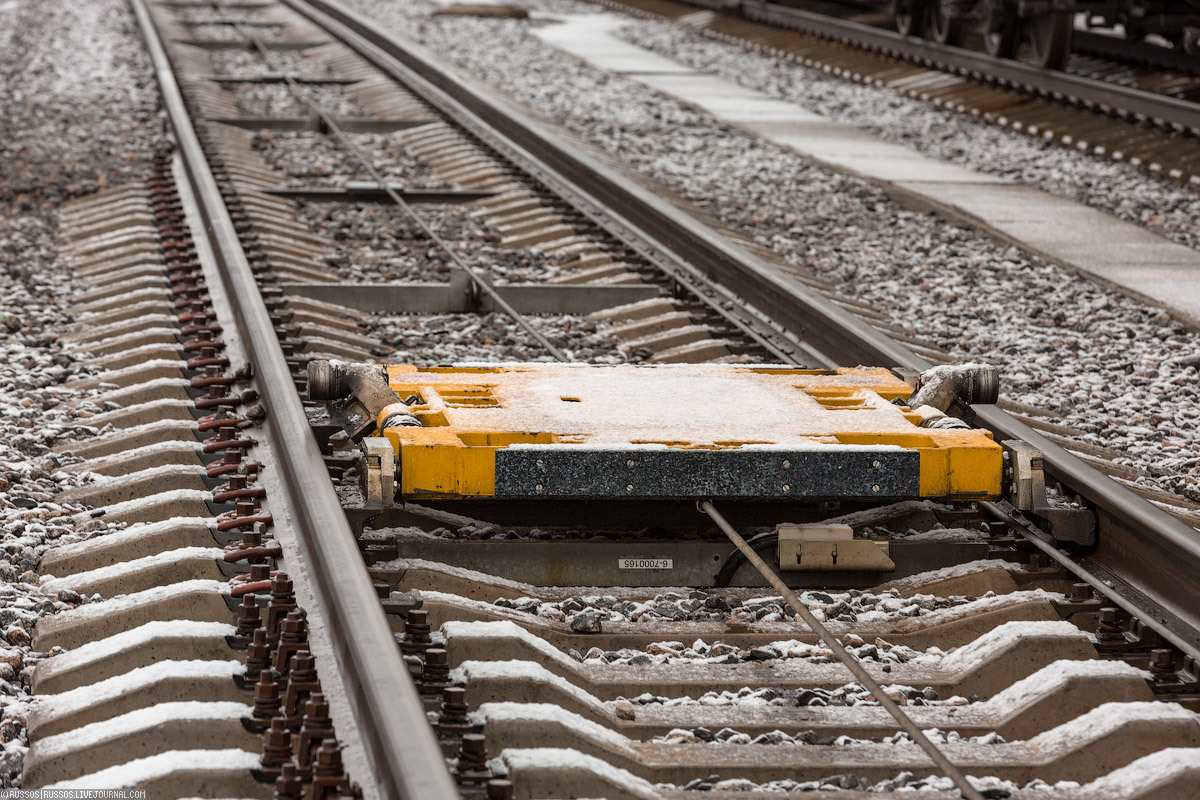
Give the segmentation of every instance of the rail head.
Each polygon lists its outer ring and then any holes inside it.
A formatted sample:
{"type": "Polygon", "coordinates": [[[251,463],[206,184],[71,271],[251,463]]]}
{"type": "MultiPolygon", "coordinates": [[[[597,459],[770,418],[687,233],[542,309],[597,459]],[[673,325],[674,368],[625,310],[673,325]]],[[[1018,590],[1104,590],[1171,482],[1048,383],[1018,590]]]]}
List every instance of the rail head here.
{"type": "Polygon", "coordinates": [[[266,408],[265,433],[289,454],[273,465],[284,491],[280,501],[294,527],[318,603],[317,616],[324,620],[338,662],[336,666],[358,724],[358,729],[372,773],[357,778],[375,781],[373,796],[387,800],[457,800],[458,795],[416,689],[404,664],[315,441],[272,322],[188,112],[167,51],[145,0],[131,0],[159,85],[162,101],[212,248],[223,290],[233,309],[237,327],[254,367],[254,380],[266,408]]]}

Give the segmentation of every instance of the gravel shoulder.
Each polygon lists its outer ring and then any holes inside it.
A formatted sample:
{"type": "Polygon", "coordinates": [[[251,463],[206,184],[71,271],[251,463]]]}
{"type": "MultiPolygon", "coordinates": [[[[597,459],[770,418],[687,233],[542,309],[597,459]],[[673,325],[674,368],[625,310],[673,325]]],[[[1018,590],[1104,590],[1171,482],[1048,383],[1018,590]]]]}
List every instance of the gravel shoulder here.
{"type": "Polygon", "coordinates": [[[616,31],[617,37],[687,65],[783,100],[794,102],[832,120],[854,125],[882,139],[985,174],[1006,178],[1093,207],[1190,247],[1200,249],[1200,192],[1177,182],[1156,177],[1136,167],[1057,146],[1052,143],[898,95],[888,89],[857,84],[793,62],[713,39],[708,35],[659,21],[637,20],[616,31]]]}
{"type": "MultiPolygon", "coordinates": [[[[594,69],[530,36],[531,27],[549,22],[430,16],[432,5],[396,5],[376,0],[350,0],[350,5],[399,33],[420,41],[466,72],[690,201],[799,269],[814,273],[948,350],[957,360],[990,362],[1001,367],[1008,398],[1056,411],[1089,442],[1122,452],[1120,461],[1149,473],[1138,481],[1200,500],[1200,409],[1196,409],[1198,338],[1158,308],[1138,302],[964,227],[896,207],[876,186],[808,163],[791,152],[746,135],[622,77],[594,69]],[[495,43],[486,49],[470,46],[481,39],[495,43]]],[[[1179,190],[1144,179],[1145,207],[1176,208],[1179,190]]],[[[595,6],[559,0],[529,4],[547,13],[598,12],[595,6]]],[[[983,137],[972,148],[981,160],[994,145],[983,137]]],[[[642,27],[663,34],[662,24],[631,21],[627,31],[642,27]]],[[[1093,186],[1104,186],[1105,171],[1091,169],[1093,186]]],[[[1074,156],[1046,150],[1045,159],[1074,156]]],[[[1116,198],[1125,190],[1115,184],[1107,190],[1116,198]]],[[[1018,164],[1018,153],[997,160],[1018,164]]],[[[735,47],[739,60],[751,56],[735,47]]]]}
{"type": "Polygon", "coordinates": [[[67,304],[75,290],[70,272],[57,252],[58,210],[64,201],[143,176],[152,150],[163,141],[149,69],[127,4],[118,0],[87,2],[16,0],[0,7],[0,109],[0,324],[0,525],[4,544],[0,572],[0,787],[18,786],[26,747],[25,728],[31,671],[43,655],[30,650],[31,637],[38,618],[89,601],[70,591],[53,593],[41,588],[35,569],[47,549],[109,530],[107,522],[73,515],[84,507],[55,503],[56,493],[83,480],[61,469],[67,462],[51,448],[78,435],[90,435],[85,418],[99,410],[62,384],[89,370],[59,337],[73,322],[67,304]]]}

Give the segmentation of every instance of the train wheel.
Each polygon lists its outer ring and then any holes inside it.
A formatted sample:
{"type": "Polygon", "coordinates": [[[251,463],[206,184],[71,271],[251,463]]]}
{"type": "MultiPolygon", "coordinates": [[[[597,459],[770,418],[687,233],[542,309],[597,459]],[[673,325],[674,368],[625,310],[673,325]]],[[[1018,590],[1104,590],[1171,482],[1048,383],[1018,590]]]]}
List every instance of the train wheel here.
{"type": "Polygon", "coordinates": [[[897,31],[903,36],[923,36],[927,12],[927,7],[923,0],[894,0],[893,7],[894,18],[897,31]]]}
{"type": "Polygon", "coordinates": [[[1025,21],[1024,26],[1026,37],[1030,44],[1033,58],[1038,65],[1050,69],[1060,69],[1065,65],[1070,52],[1071,35],[1073,26],[1073,20],[1071,14],[1048,14],[1031,18],[1025,21]]]}
{"type": "Polygon", "coordinates": [[[1138,42],[1145,38],[1146,32],[1143,25],[1139,20],[1133,19],[1126,19],[1123,23],[1126,40],[1132,42],[1138,42]]]}
{"type": "Polygon", "coordinates": [[[961,44],[963,35],[963,28],[961,16],[949,14],[939,0],[931,0],[929,16],[933,37],[939,44],[957,46],[961,44]]]}
{"type": "Polygon", "coordinates": [[[986,51],[991,55],[998,58],[1011,58],[1015,57],[1019,48],[1019,37],[1020,29],[1018,21],[1010,11],[1006,12],[1003,8],[992,6],[983,37],[986,51]]]}

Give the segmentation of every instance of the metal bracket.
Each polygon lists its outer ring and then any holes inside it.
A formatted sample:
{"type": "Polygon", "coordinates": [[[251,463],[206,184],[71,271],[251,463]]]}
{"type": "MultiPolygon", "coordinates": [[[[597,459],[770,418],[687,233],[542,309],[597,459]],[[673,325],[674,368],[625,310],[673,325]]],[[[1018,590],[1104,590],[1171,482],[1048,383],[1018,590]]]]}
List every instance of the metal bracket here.
{"type": "Polygon", "coordinates": [[[921,373],[917,370],[901,366],[893,366],[890,371],[910,386],[914,392],[920,388],[921,373]]]}
{"type": "Polygon", "coordinates": [[[351,364],[321,360],[309,361],[307,369],[307,393],[312,402],[325,404],[333,422],[339,425],[356,442],[376,428],[377,416],[388,406],[401,401],[389,387],[384,367],[372,364],[351,364]]]}
{"type": "Polygon", "coordinates": [[[778,526],[778,558],[781,571],[794,572],[888,572],[895,571],[896,565],[889,556],[889,542],[854,538],[853,529],[849,525],[827,524],[800,524],[783,523],[778,526]]]}
{"type": "Polygon", "coordinates": [[[1078,544],[1085,547],[1095,545],[1097,540],[1097,521],[1094,512],[1085,508],[1044,508],[1029,512],[1039,526],[1057,542],[1078,544]]]}
{"type": "MultiPolygon", "coordinates": [[[[456,296],[462,299],[466,311],[477,312],[481,310],[482,292],[478,284],[466,273],[461,270],[452,270],[449,275],[450,293],[452,297],[456,296]]],[[[491,286],[491,279],[484,274],[483,279],[491,286]]]]}
{"type": "Polygon", "coordinates": [[[389,507],[393,505],[395,472],[395,453],[390,441],[383,437],[367,437],[362,440],[363,464],[361,471],[364,495],[368,504],[389,507]]]}
{"type": "Polygon", "coordinates": [[[1011,474],[1009,501],[1014,507],[1032,517],[1044,531],[1057,541],[1089,546],[1096,544],[1096,517],[1091,510],[1084,508],[1052,508],[1047,497],[1042,452],[1026,442],[1018,440],[1007,440],[1001,443],[1009,455],[1011,474]]]}
{"type": "Polygon", "coordinates": [[[1036,504],[1047,505],[1042,453],[1031,445],[1021,440],[1008,440],[1001,444],[1009,452],[1012,475],[1010,501],[1015,508],[1022,511],[1032,511],[1036,504]]]}

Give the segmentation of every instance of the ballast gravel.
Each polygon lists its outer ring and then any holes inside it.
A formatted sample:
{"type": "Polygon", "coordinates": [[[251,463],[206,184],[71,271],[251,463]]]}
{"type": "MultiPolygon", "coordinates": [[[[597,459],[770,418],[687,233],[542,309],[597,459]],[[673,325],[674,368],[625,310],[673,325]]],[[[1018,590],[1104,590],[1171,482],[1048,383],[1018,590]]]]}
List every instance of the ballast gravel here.
{"type": "MultiPolygon", "coordinates": [[[[189,30],[194,40],[208,42],[232,42],[246,40],[240,28],[236,25],[211,22],[202,22],[190,26],[189,30]]],[[[266,42],[280,41],[284,36],[285,26],[281,24],[260,24],[252,27],[248,32],[266,42]]]]}
{"type": "MultiPolygon", "coordinates": [[[[426,366],[471,362],[552,361],[553,357],[526,331],[507,315],[498,313],[483,314],[406,315],[373,315],[365,320],[369,335],[391,351],[383,360],[426,366]]],[[[617,350],[617,337],[605,333],[605,326],[578,316],[529,316],[530,325],[572,360],[593,363],[622,363],[627,360],[617,350]]]]}
{"type": "MultiPolygon", "coordinates": [[[[328,203],[295,201],[291,204],[299,220],[316,234],[330,241],[334,249],[321,260],[337,270],[340,279],[355,282],[445,282],[456,267],[446,252],[427,239],[418,225],[401,210],[387,203],[328,203]]],[[[413,207],[422,220],[456,251],[459,257],[474,268],[486,271],[496,283],[536,282],[558,274],[560,257],[524,249],[516,250],[499,246],[499,235],[462,207],[419,204],[413,207]]]]}
{"type": "Polygon", "coordinates": [[[163,141],[152,71],[144,55],[129,5],[119,0],[78,3],[18,0],[0,5],[0,197],[0,533],[4,547],[0,562],[0,787],[18,786],[27,743],[25,729],[32,669],[46,654],[31,651],[31,639],[37,619],[90,600],[70,591],[50,592],[40,587],[36,570],[43,553],[60,543],[79,540],[109,530],[110,524],[90,516],[82,505],[55,502],[57,493],[84,480],[63,468],[71,460],[54,452],[53,447],[95,431],[85,428],[95,406],[66,404],[85,399],[62,384],[89,371],[59,337],[72,320],[66,304],[76,290],[69,270],[57,253],[58,209],[62,202],[145,175],[151,151],[163,141]]]}
{"type": "MultiPolygon", "coordinates": [[[[726,727],[715,732],[707,728],[700,727],[691,729],[677,728],[653,739],[654,743],[677,744],[722,743],[727,744],[802,746],[807,745],[841,747],[868,744],[915,744],[913,737],[903,731],[890,736],[877,738],[858,738],[846,735],[821,737],[812,731],[803,731],[793,735],[777,730],[766,732],[755,736],[726,727]]],[[[936,744],[958,743],[963,742],[973,744],[1000,744],[1006,741],[996,732],[967,737],[963,737],[955,731],[945,732],[933,727],[924,731],[926,737],[936,744]]]]}
{"type": "Polygon", "coordinates": [[[214,75],[248,77],[285,71],[293,75],[306,78],[328,78],[332,76],[332,72],[328,66],[313,58],[305,56],[301,53],[284,50],[273,50],[269,61],[256,51],[241,49],[211,50],[208,57],[214,75]]]}
{"type": "MultiPolygon", "coordinates": [[[[618,707],[625,703],[635,706],[659,705],[666,706],[733,706],[747,708],[758,708],[768,706],[797,707],[843,707],[876,706],[878,702],[867,688],[857,683],[849,683],[832,690],[820,688],[781,689],[772,687],[758,688],[744,687],[737,691],[710,691],[697,698],[688,696],[668,697],[645,693],[632,698],[619,698],[616,702],[618,707]]],[[[981,701],[976,695],[966,698],[957,695],[942,700],[930,686],[920,689],[899,684],[887,684],[882,686],[885,693],[899,705],[926,706],[964,706],[981,701]]]]}
{"type": "MultiPolygon", "coordinates": [[[[772,663],[783,660],[802,660],[812,663],[834,663],[837,657],[822,643],[813,644],[794,640],[781,640],[751,648],[740,648],[718,640],[710,645],[699,638],[690,645],[675,641],[654,642],[643,649],[624,648],[619,650],[604,651],[599,648],[592,648],[582,655],[572,649],[569,654],[584,664],[639,665],[683,664],[736,664],[750,662],[763,662],[772,663]]],[[[946,653],[935,646],[922,652],[903,645],[895,645],[879,637],[869,643],[855,634],[846,634],[839,639],[858,660],[881,664],[937,664],[946,653]]]]}
{"type": "MultiPolygon", "coordinates": [[[[225,8],[200,6],[188,8],[177,8],[172,10],[174,18],[184,25],[217,24],[224,20],[229,20],[232,15],[225,8]]],[[[263,22],[263,17],[262,9],[248,8],[241,8],[236,15],[237,19],[249,22],[263,22]]]]}
{"type": "Polygon", "coordinates": [[[305,99],[336,118],[374,116],[361,107],[344,86],[333,84],[306,84],[298,87],[302,95],[298,96],[287,83],[270,83],[264,84],[246,83],[233,85],[232,90],[240,112],[249,117],[306,117],[313,113],[305,99]]]}
{"type": "MultiPolygon", "coordinates": [[[[902,772],[893,778],[875,782],[863,777],[851,774],[839,775],[812,781],[779,780],[759,784],[746,779],[722,779],[717,775],[692,781],[685,785],[660,784],[660,788],[670,790],[736,792],[767,792],[778,793],[820,791],[893,792],[950,791],[956,788],[950,778],[931,775],[920,779],[910,772],[902,772]]],[[[1064,791],[1080,788],[1080,784],[1072,781],[1060,781],[1051,785],[1039,779],[1022,785],[1001,778],[967,776],[970,784],[989,800],[1009,797],[1019,791],[1053,790],[1064,791]]]]}
{"type": "MultiPolygon", "coordinates": [[[[493,605],[568,623],[573,630],[592,631],[606,622],[630,622],[652,624],[664,621],[726,621],[733,625],[795,619],[795,612],[777,595],[743,600],[697,589],[686,594],[666,592],[640,602],[622,599],[612,595],[588,595],[549,602],[530,597],[496,599],[493,605]]],[[[898,591],[886,590],[878,593],[861,590],[827,592],[810,590],[800,594],[800,600],[819,620],[849,623],[881,623],[900,617],[918,617],[924,613],[963,605],[980,599],[972,596],[942,596],[923,594],[901,597],[898,591]]],[[[720,643],[711,646],[697,641],[688,652],[681,643],[666,643],[653,654],[641,654],[645,659],[642,663],[662,663],[668,661],[673,652],[681,659],[705,659],[735,655],[728,663],[784,657],[781,651],[776,655],[765,649],[756,656],[748,654],[743,658],[736,649],[720,643]],[[652,655],[663,656],[656,662],[652,655]]],[[[794,657],[818,657],[799,643],[779,643],[781,647],[797,645],[794,657]]],[[[860,639],[855,646],[863,649],[864,654],[877,651],[880,645],[863,643],[860,639]]],[[[995,592],[988,592],[983,598],[995,597],[995,592]]]]}
{"type": "MultiPolygon", "coordinates": [[[[299,187],[316,185],[341,187],[348,181],[370,181],[371,177],[354,153],[344,148],[336,137],[312,131],[280,131],[262,130],[255,135],[254,144],[269,167],[282,171],[287,175],[289,185],[299,187]]],[[[395,136],[388,134],[368,134],[348,133],[347,137],[353,146],[371,161],[385,179],[409,189],[447,189],[456,188],[440,177],[426,161],[416,156],[395,136]]]]}
{"type": "MultiPolygon", "coordinates": [[[[1200,502],[1200,338],[1159,309],[1134,300],[969,230],[928,215],[900,210],[874,185],[809,164],[790,151],[750,137],[625,78],[592,68],[530,36],[531,26],[550,22],[430,16],[432,5],[417,3],[399,5],[377,0],[350,0],[350,5],[398,33],[417,39],[450,61],[635,170],[667,186],[798,271],[816,275],[947,350],[957,360],[999,365],[1006,397],[1060,414],[1064,424],[1082,431],[1082,441],[1118,450],[1116,462],[1146,472],[1133,480],[1200,502]]],[[[1147,189],[1139,195],[1158,208],[1172,208],[1171,197],[1147,189]]],[[[1103,182],[1104,167],[1091,172],[1098,186],[1103,182]]],[[[1110,194],[1119,198],[1122,188],[1114,183],[1110,194]]]]}

